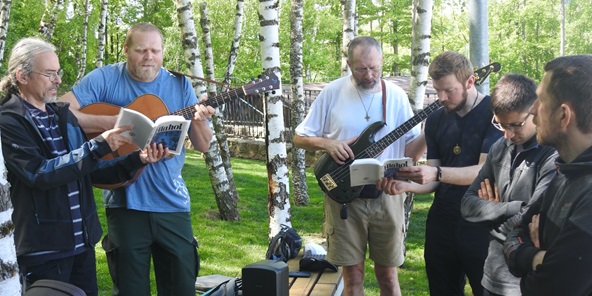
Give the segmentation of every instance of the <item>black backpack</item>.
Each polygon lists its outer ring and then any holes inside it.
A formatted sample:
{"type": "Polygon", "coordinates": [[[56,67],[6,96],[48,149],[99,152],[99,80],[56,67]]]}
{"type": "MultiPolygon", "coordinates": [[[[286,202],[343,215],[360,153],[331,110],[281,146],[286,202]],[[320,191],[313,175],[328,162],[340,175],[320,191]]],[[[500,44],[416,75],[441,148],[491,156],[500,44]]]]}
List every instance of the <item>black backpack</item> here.
{"type": "Polygon", "coordinates": [[[286,262],[290,259],[295,258],[299,253],[302,246],[302,239],[297,233],[294,229],[286,225],[282,224],[280,231],[275,235],[271,241],[266,254],[266,259],[273,260],[282,261],[286,262]]]}

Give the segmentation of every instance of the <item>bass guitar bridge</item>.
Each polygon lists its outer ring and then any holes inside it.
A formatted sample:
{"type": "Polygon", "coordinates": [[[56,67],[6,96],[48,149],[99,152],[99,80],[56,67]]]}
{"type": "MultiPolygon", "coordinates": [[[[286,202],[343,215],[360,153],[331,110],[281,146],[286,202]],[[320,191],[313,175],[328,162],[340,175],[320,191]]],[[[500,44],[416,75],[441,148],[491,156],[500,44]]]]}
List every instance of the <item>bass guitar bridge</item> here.
{"type": "Polygon", "coordinates": [[[331,174],[326,174],[320,178],[320,180],[326,189],[327,192],[332,190],[336,188],[337,186],[336,182],[333,179],[330,175],[331,174]]]}

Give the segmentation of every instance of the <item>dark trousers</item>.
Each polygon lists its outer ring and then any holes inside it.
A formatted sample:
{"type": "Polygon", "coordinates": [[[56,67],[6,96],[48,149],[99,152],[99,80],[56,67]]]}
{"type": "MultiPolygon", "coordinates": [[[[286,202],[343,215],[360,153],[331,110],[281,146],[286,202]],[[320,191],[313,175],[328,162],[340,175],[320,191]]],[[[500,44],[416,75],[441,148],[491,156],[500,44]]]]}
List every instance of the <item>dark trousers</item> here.
{"type": "Polygon", "coordinates": [[[474,295],[479,296],[483,295],[483,288],[481,284],[484,262],[487,255],[489,241],[487,228],[460,220],[452,219],[435,214],[429,211],[426,227],[426,237],[424,255],[429,286],[431,296],[443,295],[450,296],[464,296],[465,274],[468,279],[474,295]]]}
{"type": "Polygon", "coordinates": [[[483,296],[503,296],[505,295],[496,294],[491,292],[484,288],[483,291],[483,296]]]}
{"type": "Polygon", "coordinates": [[[113,290],[113,295],[150,295],[150,261],[153,260],[158,295],[173,295],[177,296],[190,295],[195,296],[195,282],[199,267],[199,258],[197,252],[197,243],[193,236],[191,221],[189,213],[158,213],[129,210],[122,208],[110,208],[106,210],[108,225],[108,244],[104,245],[109,252],[106,252],[114,285],[113,290]]]}
{"type": "Polygon", "coordinates": [[[98,295],[98,291],[96,273],[96,260],[94,248],[89,248],[89,250],[77,255],[65,258],[52,260],[36,265],[27,265],[19,264],[20,271],[22,274],[21,278],[25,278],[27,288],[37,280],[48,279],[69,283],[80,288],[85,292],[87,296],[94,296],[98,295]]]}

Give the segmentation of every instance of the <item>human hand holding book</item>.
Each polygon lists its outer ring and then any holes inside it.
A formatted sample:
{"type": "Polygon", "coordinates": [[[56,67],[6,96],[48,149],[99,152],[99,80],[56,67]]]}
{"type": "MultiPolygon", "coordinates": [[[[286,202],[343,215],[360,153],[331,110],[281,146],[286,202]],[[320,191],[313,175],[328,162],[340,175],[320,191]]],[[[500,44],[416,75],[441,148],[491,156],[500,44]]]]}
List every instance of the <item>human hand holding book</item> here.
{"type": "Polygon", "coordinates": [[[396,174],[401,167],[412,166],[412,159],[407,157],[404,158],[388,159],[381,161],[374,158],[355,159],[350,166],[350,178],[351,186],[373,185],[382,178],[393,178],[398,179],[396,174]]]}
{"type": "Polygon", "coordinates": [[[175,154],[179,154],[183,149],[190,123],[190,121],[179,115],[167,115],[160,117],[154,121],[138,111],[126,108],[121,108],[115,126],[115,128],[128,125],[133,127],[131,130],[123,132],[122,135],[128,138],[137,146],[141,149],[145,149],[150,143],[163,144],[163,147],[168,148],[170,153],[175,154]]]}

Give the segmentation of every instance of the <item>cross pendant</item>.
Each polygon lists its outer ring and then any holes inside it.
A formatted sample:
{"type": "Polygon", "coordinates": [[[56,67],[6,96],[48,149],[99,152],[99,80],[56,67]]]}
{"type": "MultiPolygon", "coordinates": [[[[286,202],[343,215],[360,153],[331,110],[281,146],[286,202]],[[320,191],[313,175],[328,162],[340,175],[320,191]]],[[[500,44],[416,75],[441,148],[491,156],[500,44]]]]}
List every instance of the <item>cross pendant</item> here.
{"type": "Polygon", "coordinates": [[[367,120],[365,121],[369,121],[370,118],[367,114],[364,118],[367,120]]]}

